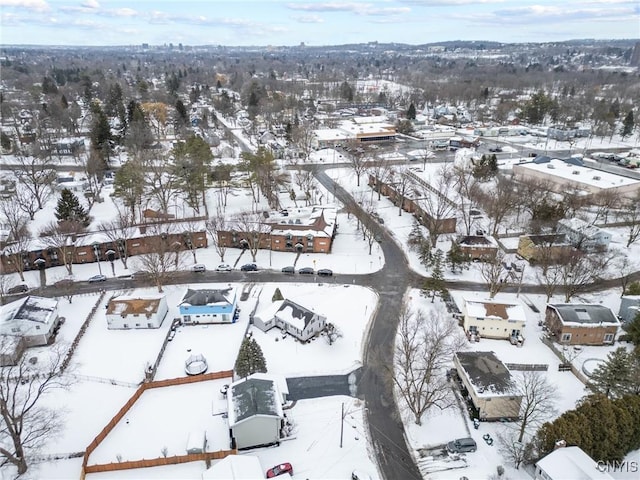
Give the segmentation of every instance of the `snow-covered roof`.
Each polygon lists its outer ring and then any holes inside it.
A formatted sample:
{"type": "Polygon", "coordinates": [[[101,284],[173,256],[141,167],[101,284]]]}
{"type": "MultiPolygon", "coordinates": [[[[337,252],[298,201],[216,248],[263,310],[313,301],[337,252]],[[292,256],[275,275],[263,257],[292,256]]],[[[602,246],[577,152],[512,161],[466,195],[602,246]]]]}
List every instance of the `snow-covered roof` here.
{"type": "Polygon", "coordinates": [[[599,304],[547,304],[548,307],[554,309],[563,325],[572,326],[585,326],[598,327],[607,324],[613,326],[618,326],[620,322],[609,308],[599,304]]]}
{"type": "Polygon", "coordinates": [[[57,309],[58,301],[54,299],[34,296],[29,296],[0,307],[0,334],[15,335],[21,335],[25,336],[32,335],[41,334],[49,330],[55,318],[57,309]]]}
{"type": "Polygon", "coordinates": [[[598,468],[597,463],[582,450],[576,446],[570,446],[568,447],[558,448],[537,462],[537,466],[546,473],[551,480],[579,479],[584,480],[599,480],[614,479],[610,474],[598,468]]]}
{"type": "Polygon", "coordinates": [[[164,296],[158,297],[137,297],[122,296],[111,299],[107,307],[107,314],[112,314],[125,316],[129,315],[140,314],[146,315],[156,313],[161,302],[164,296]]]}
{"type": "Polygon", "coordinates": [[[223,305],[232,304],[235,296],[235,288],[231,287],[225,289],[188,289],[185,294],[179,306],[185,306],[194,305],[198,306],[209,305],[223,305]]]}
{"type": "Polygon", "coordinates": [[[579,233],[587,238],[592,238],[596,237],[600,235],[609,234],[600,228],[585,221],[579,218],[575,217],[565,219],[561,219],[557,222],[559,227],[568,229],[570,231],[579,233]]]}
{"type": "Polygon", "coordinates": [[[251,455],[229,455],[213,464],[209,469],[202,473],[202,480],[252,480],[263,477],[263,470],[258,457],[251,455]]]}
{"type": "Polygon", "coordinates": [[[604,189],[629,185],[636,185],[640,188],[640,181],[635,179],[630,178],[600,170],[594,170],[590,168],[571,164],[559,159],[552,159],[548,162],[540,163],[540,159],[537,161],[528,162],[518,164],[514,166],[514,170],[519,169],[538,171],[547,175],[598,188],[604,189]]]}
{"type": "Polygon", "coordinates": [[[490,397],[497,396],[513,396],[513,386],[511,374],[505,365],[499,360],[494,352],[470,351],[472,352],[457,352],[456,356],[470,384],[478,396],[490,397]]]}
{"type": "Polygon", "coordinates": [[[272,217],[271,226],[271,234],[276,234],[298,236],[306,236],[306,235],[331,237],[334,233],[337,211],[336,207],[324,207],[312,206],[314,207],[295,208],[287,210],[287,216],[282,215],[272,217]]]}
{"type": "Polygon", "coordinates": [[[279,319],[293,326],[301,331],[305,329],[308,324],[316,314],[315,312],[292,301],[287,299],[285,299],[277,310],[275,314],[279,319]]]}
{"type": "Polygon", "coordinates": [[[513,303],[498,302],[493,300],[481,301],[483,300],[477,300],[465,299],[464,307],[466,312],[470,317],[481,318],[499,318],[505,320],[512,320],[524,322],[526,321],[526,317],[524,309],[521,304],[513,303]]]}
{"type": "Polygon", "coordinates": [[[228,418],[229,426],[232,427],[254,416],[268,416],[281,418],[283,414],[281,399],[276,382],[272,380],[264,378],[250,378],[252,377],[232,383],[228,391],[228,418]]]}

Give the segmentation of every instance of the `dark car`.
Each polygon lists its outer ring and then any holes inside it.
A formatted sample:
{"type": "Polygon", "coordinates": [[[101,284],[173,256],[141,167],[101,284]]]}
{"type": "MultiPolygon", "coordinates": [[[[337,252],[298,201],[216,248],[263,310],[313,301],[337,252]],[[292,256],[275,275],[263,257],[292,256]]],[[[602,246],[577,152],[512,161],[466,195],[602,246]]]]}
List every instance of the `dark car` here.
{"type": "Polygon", "coordinates": [[[107,277],[104,275],[96,275],[89,278],[88,281],[90,283],[102,282],[107,280],[107,277]]]}
{"type": "Polygon", "coordinates": [[[460,453],[475,452],[477,448],[476,442],[472,438],[466,437],[468,438],[462,438],[452,441],[447,444],[447,448],[448,452],[453,453],[460,453]]]}
{"type": "Polygon", "coordinates": [[[333,275],[333,274],[332,270],[328,269],[319,269],[317,273],[320,276],[326,276],[328,277],[333,275]]]}
{"type": "Polygon", "coordinates": [[[281,271],[282,273],[293,274],[295,273],[295,268],[292,266],[285,266],[287,267],[283,267],[281,271]]]}
{"type": "Polygon", "coordinates": [[[305,267],[298,270],[298,273],[304,275],[311,275],[315,274],[315,272],[313,268],[309,267],[305,267]]]}
{"type": "Polygon", "coordinates": [[[489,148],[489,152],[493,152],[497,153],[502,152],[502,148],[497,146],[495,147],[493,147],[489,148]]]}
{"type": "Polygon", "coordinates": [[[271,478],[288,473],[289,475],[293,475],[293,469],[291,464],[287,462],[273,467],[266,472],[266,477],[271,478]]]}
{"type": "Polygon", "coordinates": [[[258,271],[258,268],[256,264],[250,263],[251,264],[246,264],[241,266],[240,270],[243,271],[258,271]]]}
{"type": "Polygon", "coordinates": [[[24,293],[28,291],[29,287],[25,284],[20,284],[10,288],[7,290],[7,294],[15,294],[24,293]]]}

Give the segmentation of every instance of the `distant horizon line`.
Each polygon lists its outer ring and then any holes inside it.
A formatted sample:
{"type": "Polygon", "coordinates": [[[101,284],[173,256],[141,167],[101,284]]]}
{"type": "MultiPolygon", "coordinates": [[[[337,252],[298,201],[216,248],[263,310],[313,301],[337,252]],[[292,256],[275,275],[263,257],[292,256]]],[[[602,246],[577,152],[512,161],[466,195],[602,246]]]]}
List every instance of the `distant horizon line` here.
{"type": "Polygon", "coordinates": [[[100,45],[64,44],[0,44],[0,48],[111,48],[134,47],[178,47],[182,44],[182,47],[235,48],[315,48],[338,47],[356,45],[399,45],[412,47],[429,46],[435,46],[454,43],[484,43],[506,45],[519,45],[534,44],[538,45],[577,42],[595,42],[599,43],[606,42],[640,42],[640,38],[605,38],[601,39],[591,38],[575,38],[571,39],[560,40],[509,42],[493,40],[463,40],[459,39],[438,41],[423,43],[409,43],[388,41],[384,42],[376,41],[368,41],[317,45],[304,42],[290,45],[261,44],[249,45],[214,44],[189,44],[168,42],[161,44],[154,44],[146,42],[127,44],[104,44],[100,45]]]}

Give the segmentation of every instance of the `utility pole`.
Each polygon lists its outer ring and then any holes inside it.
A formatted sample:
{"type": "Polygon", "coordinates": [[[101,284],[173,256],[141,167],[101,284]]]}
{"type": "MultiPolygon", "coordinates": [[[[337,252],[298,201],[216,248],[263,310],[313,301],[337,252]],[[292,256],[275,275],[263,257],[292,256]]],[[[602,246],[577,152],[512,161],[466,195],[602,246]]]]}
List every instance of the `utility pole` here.
{"type": "Polygon", "coordinates": [[[344,417],[344,401],[341,406],[341,421],[340,440],[340,448],[344,447],[343,446],[343,437],[344,417]]]}

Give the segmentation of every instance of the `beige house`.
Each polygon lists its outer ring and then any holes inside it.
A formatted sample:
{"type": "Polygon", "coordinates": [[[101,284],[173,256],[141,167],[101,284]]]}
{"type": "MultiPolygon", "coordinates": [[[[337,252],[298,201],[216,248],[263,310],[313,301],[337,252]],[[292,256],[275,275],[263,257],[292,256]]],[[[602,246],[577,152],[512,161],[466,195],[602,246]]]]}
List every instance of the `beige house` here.
{"type": "Polygon", "coordinates": [[[463,316],[463,327],[468,336],[474,336],[483,338],[504,339],[509,339],[513,338],[517,341],[521,341],[526,320],[525,313],[522,305],[515,303],[500,302],[493,300],[486,300],[464,299],[462,314],[463,316]]]}
{"type": "Polygon", "coordinates": [[[474,406],[478,411],[479,420],[488,421],[494,421],[504,419],[515,419],[519,417],[522,397],[514,393],[513,379],[509,370],[497,357],[494,352],[483,352],[473,351],[471,352],[457,352],[454,357],[454,362],[459,378],[466,389],[474,406]]]}

